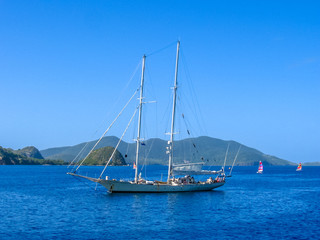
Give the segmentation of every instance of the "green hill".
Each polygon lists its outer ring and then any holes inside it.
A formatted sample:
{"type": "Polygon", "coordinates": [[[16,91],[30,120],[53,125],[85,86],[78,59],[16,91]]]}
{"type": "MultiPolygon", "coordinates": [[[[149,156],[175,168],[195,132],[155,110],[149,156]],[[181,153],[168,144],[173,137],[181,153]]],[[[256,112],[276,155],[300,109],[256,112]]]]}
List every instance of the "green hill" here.
{"type": "Polygon", "coordinates": [[[30,158],[43,159],[44,159],[39,150],[33,146],[28,146],[30,147],[26,147],[22,149],[16,150],[14,150],[14,153],[25,156],[30,158]]]}
{"type": "Polygon", "coordinates": [[[2,148],[0,145],[0,165],[42,165],[46,164],[53,165],[61,165],[65,163],[65,162],[61,160],[59,161],[44,159],[40,159],[32,158],[28,157],[23,154],[18,154],[17,151],[10,149],[2,148]]]}
{"type": "MultiPolygon", "coordinates": [[[[91,152],[90,154],[84,163],[86,165],[105,165],[108,161],[114,151],[114,148],[112,147],[104,147],[91,152]]],[[[108,164],[111,166],[118,166],[127,165],[122,155],[117,149],[110,163],[108,164]]]]}
{"type": "MultiPolygon", "coordinates": [[[[296,165],[295,163],[265,154],[257,150],[240,144],[240,143],[233,141],[226,141],[214,138],[202,136],[202,137],[186,139],[174,142],[174,163],[193,162],[205,161],[206,165],[215,165],[219,166],[223,165],[224,160],[227,147],[229,143],[229,149],[227,161],[227,165],[231,165],[240,145],[241,145],[241,149],[237,161],[235,165],[242,166],[258,165],[258,161],[262,161],[264,165],[296,165]]],[[[168,156],[166,153],[167,141],[156,138],[145,141],[142,145],[140,153],[141,159],[145,164],[160,164],[164,165],[168,163],[168,156]]],[[[66,161],[72,161],[86,145],[79,158],[84,158],[89,152],[94,145],[96,141],[92,141],[87,143],[83,143],[73,146],[67,147],[53,148],[40,151],[42,155],[45,159],[60,159],[66,161]]],[[[127,143],[122,141],[118,148],[119,152],[126,156],[126,162],[131,164],[134,162],[136,145],[135,143],[127,143]]],[[[108,146],[115,147],[119,139],[116,137],[113,136],[109,137],[104,137],[95,149],[97,149],[108,146]]]]}

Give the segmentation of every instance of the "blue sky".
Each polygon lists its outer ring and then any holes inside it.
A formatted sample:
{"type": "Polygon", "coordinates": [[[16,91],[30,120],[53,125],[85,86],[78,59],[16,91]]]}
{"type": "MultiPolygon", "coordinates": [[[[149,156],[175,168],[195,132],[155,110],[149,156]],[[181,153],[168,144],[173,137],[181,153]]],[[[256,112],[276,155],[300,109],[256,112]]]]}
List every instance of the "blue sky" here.
{"type": "MultiPolygon", "coordinates": [[[[320,151],[320,111],[318,105],[320,101],[320,3],[316,1],[58,1],[14,1],[0,0],[0,68],[1,98],[0,145],[16,149],[32,145],[40,149],[70,145],[98,138],[114,117],[117,111],[114,102],[123,104],[139,81],[140,67],[132,81],[128,83],[143,54],[149,54],[171,43],[169,48],[147,58],[146,89],[149,84],[155,93],[145,97],[157,101],[156,108],[160,108],[161,102],[168,103],[166,94],[173,81],[175,46],[172,42],[181,39],[182,62],[187,66],[181,68],[181,85],[184,79],[191,78],[197,101],[201,107],[200,122],[205,135],[226,140],[234,140],[268,154],[296,162],[319,161],[320,151]],[[128,90],[129,94],[125,94],[123,89],[128,90]]],[[[166,138],[160,130],[149,135],[166,138]]],[[[120,137],[122,132],[115,130],[111,134],[120,137]]],[[[200,123],[191,120],[191,124],[196,125],[200,123]]],[[[148,128],[153,129],[152,123],[148,128]]]]}

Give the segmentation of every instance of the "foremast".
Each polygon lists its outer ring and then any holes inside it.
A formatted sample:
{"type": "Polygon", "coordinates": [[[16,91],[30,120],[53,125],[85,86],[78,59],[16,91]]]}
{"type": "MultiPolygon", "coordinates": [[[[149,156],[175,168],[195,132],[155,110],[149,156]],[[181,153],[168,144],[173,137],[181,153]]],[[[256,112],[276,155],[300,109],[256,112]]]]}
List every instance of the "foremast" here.
{"type": "Polygon", "coordinates": [[[142,111],[143,99],[143,90],[144,80],[145,62],[146,57],[145,55],[143,56],[142,65],[141,81],[140,88],[140,92],[139,105],[139,109],[138,126],[138,130],[136,142],[136,148],[135,171],[135,183],[139,182],[138,181],[138,166],[139,154],[140,142],[141,124],[142,111]]]}
{"type": "Polygon", "coordinates": [[[175,71],[175,77],[173,91],[173,99],[172,118],[171,124],[170,141],[168,142],[169,152],[169,157],[168,170],[168,174],[167,183],[171,182],[170,181],[170,178],[172,174],[172,169],[173,151],[173,145],[175,125],[175,120],[176,102],[177,83],[178,71],[179,53],[180,45],[180,41],[178,41],[177,44],[176,62],[175,71]]]}

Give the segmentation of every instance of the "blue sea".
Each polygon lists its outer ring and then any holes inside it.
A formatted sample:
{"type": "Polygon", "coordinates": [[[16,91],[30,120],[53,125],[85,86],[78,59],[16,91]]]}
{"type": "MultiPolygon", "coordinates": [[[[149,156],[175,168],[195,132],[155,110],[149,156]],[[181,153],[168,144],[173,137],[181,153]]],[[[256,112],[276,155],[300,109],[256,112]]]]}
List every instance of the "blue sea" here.
{"type": "MultiPolygon", "coordinates": [[[[263,174],[256,174],[257,167],[235,167],[232,176],[223,187],[207,192],[180,193],[136,194],[107,193],[106,189],[99,185],[67,175],[66,166],[0,166],[0,239],[236,239],[320,239],[320,167],[303,167],[303,172],[296,172],[294,167],[265,167],[263,174]]],[[[147,166],[142,171],[149,179],[165,177],[166,167],[162,166],[147,166]]],[[[124,178],[133,174],[132,167],[111,167],[107,169],[108,175],[118,178],[124,178]]],[[[98,177],[102,167],[83,167],[80,173],[85,175],[98,177]]]]}

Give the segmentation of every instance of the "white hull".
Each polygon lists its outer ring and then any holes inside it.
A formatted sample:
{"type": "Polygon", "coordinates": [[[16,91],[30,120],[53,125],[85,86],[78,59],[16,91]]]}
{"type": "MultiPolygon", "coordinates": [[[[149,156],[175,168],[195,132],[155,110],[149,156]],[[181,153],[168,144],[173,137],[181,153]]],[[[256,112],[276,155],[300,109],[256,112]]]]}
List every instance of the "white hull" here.
{"type": "Polygon", "coordinates": [[[224,182],[208,183],[187,184],[183,184],[175,185],[158,183],[150,184],[139,184],[128,182],[124,182],[108,180],[101,180],[98,182],[110,191],[108,192],[122,192],[149,193],[156,192],[160,193],[169,192],[180,192],[203,191],[208,191],[221,186],[224,185],[224,182]]]}
{"type": "Polygon", "coordinates": [[[262,174],[264,172],[259,170],[258,169],[257,173],[262,174]]]}
{"type": "Polygon", "coordinates": [[[189,184],[178,184],[176,185],[172,184],[160,183],[147,184],[143,183],[141,184],[137,184],[133,182],[129,182],[113,180],[106,180],[87,177],[71,173],[68,173],[71,175],[88,179],[88,180],[99,183],[106,188],[109,192],[138,193],[155,193],[178,192],[182,192],[205,191],[209,191],[213,189],[224,185],[225,183],[224,181],[220,182],[205,183],[205,182],[201,183],[189,184]]]}

